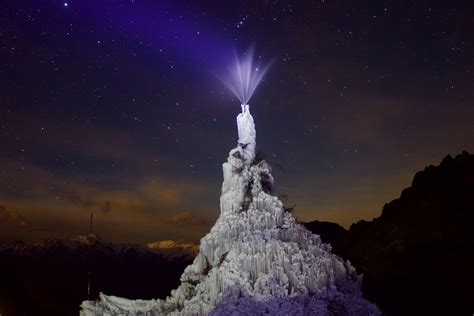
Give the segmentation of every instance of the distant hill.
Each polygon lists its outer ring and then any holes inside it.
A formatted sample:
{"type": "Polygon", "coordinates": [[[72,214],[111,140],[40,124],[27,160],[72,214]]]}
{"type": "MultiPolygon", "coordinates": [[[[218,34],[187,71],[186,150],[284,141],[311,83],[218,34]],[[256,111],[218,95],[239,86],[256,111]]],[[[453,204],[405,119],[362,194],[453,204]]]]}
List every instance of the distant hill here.
{"type": "Polygon", "coordinates": [[[108,242],[94,235],[87,235],[68,240],[50,238],[40,243],[28,244],[20,241],[0,246],[0,315],[78,315],[80,303],[87,297],[89,283],[90,298],[96,298],[100,292],[134,298],[165,298],[179,283],[179,278],[185,267],[192,262],[194,256],[192,247],[174,242],[155,243],[155,248],[144,245],[120,244],[108,242]]]}
{"type": "Polygon", "coordinates": [[[149,243],[145,245],[135,244],[123,244],[108,242],[92,233],[88,235],[80,235],[69,240],[55,238],[53,237],[37,243],[25,243],[22,241],[16,241],[12,243],[0,244],[0,251],[9,251],[21,256],[32,256],[45,255],[62,250],[70,252],[79,251],[90,253],[96,251],[102,254],[115,255],[124,255],[130,251],[143,255],[155,254],[169,260],[182,258],[193,259],[199,251],[199,245],[188,243],[182,243],[171,240],[166,240],[149,243]]]}
{"type": "Polygon", "coordinates": [[[400,197],[385,205],[380,216],[371,221],[361,221],[351,226],[347,233],[341,233],[341,229],[326,224],[324,229],[309,223],[305,227],[321,235],[322,240],[332,240],[334,251],[354,264],[358,271],[364,274],[363,288],[365,297],[375,303],[388,315],[472,315],[474,310],[474,156],[464,152],[454,158],[447,156],[439,166],[430,166],[416,174],[410,187],[403,190],[400,197]],[[341,242],[338,238],[343,235],[341,242]]]}

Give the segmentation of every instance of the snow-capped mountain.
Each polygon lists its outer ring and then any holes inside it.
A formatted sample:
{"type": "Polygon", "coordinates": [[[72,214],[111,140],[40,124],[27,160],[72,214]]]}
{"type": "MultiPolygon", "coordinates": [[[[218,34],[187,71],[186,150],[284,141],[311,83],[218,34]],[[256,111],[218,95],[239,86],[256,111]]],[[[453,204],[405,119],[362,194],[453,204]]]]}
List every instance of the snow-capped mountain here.
{"type": "Polygon", "coordinates": [[[292,214],[285,209],[282,202],[274,195],[274,183],[270,166],[255,156],[256,134],[254,122],[247,105],[242,105],[242,112],[237,116],[238,134],[238,146],[230,151],[227,161],[223,165],[224,178],[220,200],[221,214],[209,233],[201,239],[198,254],[191,265],[187,267],[181,277],[181,285],[165,300],[132,300],[101,294],[99,301],[83,301],[81,315],[87,316],[105,315],[230,315],[260,315],[265,314],[292,315],[379,315],[380,311],[376,306],[363,298],[360,289],[361,278],[350,263],[331,253],[331,245],[322,243],[319,236],[313,234],[295,220],[292,214]]]}
{"type": "Polygon", "coordinates": [[[176,241],[170,240],[162,240],[164,241],[159,241],[147,244],[147,247],[153,251],[161,254],[166,258],[170,260],[177,258],[184,257],[193,259],[198,254],[199,250],[199,246],[194,244],[188,243],[181,243],[176,241]]]}
{"type": "Polygon", "coordinates": [[[87,235],[80,235],[70,239],[61,239],[53,237],[47,239],[41,242],[31,243],[26,243],[22,241],[17,241],[0,245],[0,251],[9,250],[22,255],[39,255],[61,250],[68,251],[93,250],[98,251],[104,254],[114,255],[123,254],[128,251],[132,251],[139,254],[156,254],[161,256],[166,259],[171,260],[179,258],[184,258],[191,259],[195,257],[199,251],[199,246],[189,243],[182,243],[171,240],[158,241],[144,245],[136,244],[113,243],[105,240],[92,233],[87,235]]]}

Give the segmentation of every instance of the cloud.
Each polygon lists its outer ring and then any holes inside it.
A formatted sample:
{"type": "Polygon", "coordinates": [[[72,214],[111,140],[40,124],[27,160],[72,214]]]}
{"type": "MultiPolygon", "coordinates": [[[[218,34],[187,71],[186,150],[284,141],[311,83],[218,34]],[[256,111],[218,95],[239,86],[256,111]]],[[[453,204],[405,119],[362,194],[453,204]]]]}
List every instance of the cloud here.
{"type": "Polygon", "coordinates": [[[102,212],[108,214],[106,213],[110,213],[112,210],[112,203],[110,201],[106,201],[102,206],[101,209],[102,212]]]}
{"type": "Polygon", "coordinates": [[[29,224],[25,218],[18,212],[17,211],[7,210],[4,206],[0,206],[0,224],[5,225],[12,225],[18,228],[19,227],[24,228],[29,226],[29,224]]]}
{"type": "MultiPolygon", "coordinates": [[[[66,199],[72,204],[91,211],[99,210],[106,214],[112,212],[112,202],[109,200],[101,201],[99,198],[91,199],[86,198],[82,195],[75,191],[66,193],[66,199]]],[[[73,189],[72,187],[69,189],[73,189]]]]}
{"type": "Polygon", "coordinates": [[[26,235],[24,234],[29,234],[29,232],[32,228],[30,224],[20,212],[16,211],[4,206],[0,206],[0,241],[11,241],[21,239],[26,235]]]}
{"type": "MultiPolygon", "coordinates": [[[[140,136],[125,129],[120,130],[102,126],[84,127],[80,125],[57,125],[55,121],[48,122],[34,118],[27,125],[22,119],[15,123],[25,129],[38,129],[47,126],[40,141],[30,133],[21,136],[30,145],[22,161],[16,160],[0,152],[0,202],[10,209],[20,210],[33,226],[42,228],[45,236],[37,237],[39,233],[33,238],[44,238],[48,234],[80,234],[87,230],[90,211],[94,212],[94,219],[98,232],[111,232],[103,238],[122,239],[123,232],[129,229],[135,233],[134,238],[153,238],[157,234],[170,234],[165,238],[179,238],[185,235],[192,239],[200,238],[200,227],[194,226],[194,230],[181,230],[172,223],[199,225],[205,223],[201,218],[208,217],[213,218],[217,211],[214,202],[218,197],[218,187],[210,186],[208,180],[194,177],[189,177],[186,170],[171,173],[180,162],[172,152],[160,148],[145,146],[137,140],[140,136]],[[56,164],[58,157],[66,164],[56,164]]],[[[195,134],[196,139],[203,138],[195,134]]],[[[202,145],[196,141],[195,146],[202,145]]],[[[148,133],[144,130],[139,132],[148,133]]]]}
{"type": "Polygon", "coordinates": [[[164,221],[164,223],[168,223],[174,225],[196,226],[208,226],[209,222],[206,220],[197,216],[196,216],[190,212],[186,211],[176,213],[169,218],[164,221]]]}
{"type": "MultiPolygon", "coordinates": [[[[33,240],[39,240],[52,236],[70,237],[87,232],[90,212],[94,212],[94,222],[99,234],[104,233],[103,237],[112,240],[124,240],[126,232],[130,238],[139,242],[164,238],[184,238],[191,241],[200,238],[210,225],[204,218],[213,218],[217,210],[202,202],[203,199],[211,200],[209,196],[214,194],[214,188],[207,183],[188,179],[174,179],[161,175],[153,175],[118,178],[113,175],[109,177],[101,176],[99,180],[92,176],[53,174],[38,165],[4,159],[0,159],[0,165],[5,166],[4,172],[0,172],[0,199],[7,210],[21,210],[21,215],[2,210],[0,220],[5,221],[4,218],[20,218],[31,227],[17,232],[12,229],[8,229],[9,238],[33,240]],[[121,182],[118,187],[115,182],[121,182]],[[24,220],[23,215],[29,220],[24,220]]],[[[3,236],[8,231],[3,229],[3,236]]]]}

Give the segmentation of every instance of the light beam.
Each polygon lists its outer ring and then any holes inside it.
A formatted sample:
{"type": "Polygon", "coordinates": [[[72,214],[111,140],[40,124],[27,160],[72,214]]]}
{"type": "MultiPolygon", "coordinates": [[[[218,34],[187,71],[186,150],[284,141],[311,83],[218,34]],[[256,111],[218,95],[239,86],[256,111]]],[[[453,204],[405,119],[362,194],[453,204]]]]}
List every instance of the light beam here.
{"type": "Polygon", "coordinates": [[[243,57],[239,58],[236,53],[235,58],[235,64],[230,69],[228,76],[223,78],[222,80],[227,87],[240,101],[242,105],[247,105],[250,99],[261,82],[265,74],[268,70],[270,66],[270,63],[262,66],[254,64],[254,50],[252,46],[243,57]]]}

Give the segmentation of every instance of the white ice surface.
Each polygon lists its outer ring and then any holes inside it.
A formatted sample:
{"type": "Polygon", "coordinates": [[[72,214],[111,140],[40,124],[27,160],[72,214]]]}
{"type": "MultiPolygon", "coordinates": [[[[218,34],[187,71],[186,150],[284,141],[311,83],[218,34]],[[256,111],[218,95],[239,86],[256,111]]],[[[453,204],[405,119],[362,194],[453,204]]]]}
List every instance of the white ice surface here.
{"type": "Polygon", "coordinates": [[[164,300],[131,300],[101,294],[97,301],[86,301],[82,303],[82,316],[108,315],[230,315],[258,315],[263,314],[290,315],[380,315],[379,308],[361,297],[360,277],[350,263],[331,253],[331,246],[321,243],[320,237],[311,233],[296,221],[292,214],[285,209],[282,203],[273,193],[273,179],[270,166],[264,161],[255,162],[255,126],[247,104],[237,118],[239,141],[237,147],[230,151],[228,159],[223,165],[224,178],[220,202],[221,214],[209,233],[201,239],[199,253],[192,264],[186,268],[181,277],[181,285],[164,300]]]}

